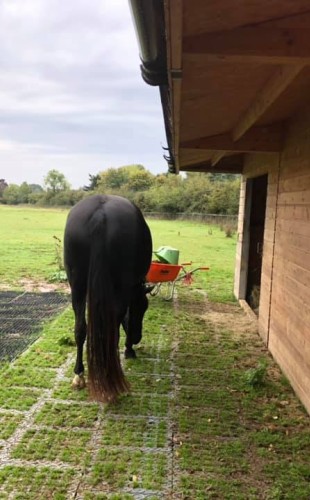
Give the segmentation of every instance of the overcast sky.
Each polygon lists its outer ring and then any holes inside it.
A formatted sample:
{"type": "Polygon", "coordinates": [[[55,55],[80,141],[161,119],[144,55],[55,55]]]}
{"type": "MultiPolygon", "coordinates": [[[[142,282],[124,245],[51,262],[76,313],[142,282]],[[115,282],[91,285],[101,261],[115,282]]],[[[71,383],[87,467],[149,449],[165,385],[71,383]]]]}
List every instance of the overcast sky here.
{"type": "Polygon", "coordinates": [[[161,147],[166,144],[158,87],[151,87],[144,83],[140,75],[138,45],[127,0],[0,0],[0,178],[4,178],[8,183],[42,183],[47,172],[51,169],[60,170],[75,189],[88,183],[88,174],[95,174],[104,169],[135,163],[142,164],[153,173],[166,172],[167,167],[161,147]]]}

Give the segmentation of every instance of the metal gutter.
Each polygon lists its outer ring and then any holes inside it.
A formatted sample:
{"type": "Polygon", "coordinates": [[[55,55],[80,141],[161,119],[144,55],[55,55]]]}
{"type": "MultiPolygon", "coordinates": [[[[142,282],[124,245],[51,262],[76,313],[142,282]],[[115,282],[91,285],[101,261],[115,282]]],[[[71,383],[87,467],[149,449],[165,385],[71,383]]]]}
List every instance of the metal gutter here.
{"type": "Polygon", "coordinates": [[[164,9],[162,0],[129,0],[134,24],[139,45],[139,50],[141,62],[141,71],[143,80],[150,85],[157,86],[168,84],[165,33],[164,9]]]}
{"type": "Polygon", "coordinates": [[[163,0],[129,0],[131,11],[139,46],[139,51],[141,63],[140,67],[143,80],[148,84],[154,86],[159,86],[167,141],[168,145],[168,155],[163,155],[168,163],[168,169],[170,173],[176,173],[175,164],[172,152],[172,129],[171,106],[171,99],[168,81],[167,56],[167,52],[165,26],[164,4],[163,0]]]}

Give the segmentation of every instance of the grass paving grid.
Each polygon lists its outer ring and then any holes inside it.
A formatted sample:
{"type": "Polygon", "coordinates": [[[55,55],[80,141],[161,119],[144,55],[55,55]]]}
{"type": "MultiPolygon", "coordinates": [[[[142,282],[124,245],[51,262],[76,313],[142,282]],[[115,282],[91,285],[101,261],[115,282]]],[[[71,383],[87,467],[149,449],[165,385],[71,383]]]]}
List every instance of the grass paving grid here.
{"type": "Polygon", "coordinates": [[[254,331],[246,327],[248,320],[236,305],[225,306],[220,314],[221,305],[209,306],[201,296],[193,303],[193,294],[181,293],[174,304],[153,299],[145,320],[145,330],[137,361],[125,361],[125,370],[132,385],[132,393],[112,406],[99,405],[88,400],[86,391],[76,392],[69,387],[74,357],[74,347],[58,342],[72,330],[73,322],[72,312],[68,310],[44,329],[43,337],[9,367],[3,369],[1,375],[4,385],[0,392],[0,419],[2,434],[0,438],[0,498],[58,498],[134,500],[231,498],[244,499],[310,499],[310,473],[308,461],[310,446],[309,419],[271,359],[254,331]],[[246,384],[244,374],[250,367],[255,367],[262,357],[268,364],[266,384],[254,389],[246,384]],[[23,400],[24,394],[30,394],[27,404],[4,402],[9,390],[23,400]],[[36,372],[43,375],[41,384],[36,372]]]}
{"type": "Polygon", "coordinates": [[[41,330],[43,321],[53,316],[61,311],[68,303],[68,294],[54,292],[42,293],[0,291],[0,320],[1,324],[0,341],[0,361],[5,359],[11,361],[19,355],[32,343],[38,338],[41,330]]]}

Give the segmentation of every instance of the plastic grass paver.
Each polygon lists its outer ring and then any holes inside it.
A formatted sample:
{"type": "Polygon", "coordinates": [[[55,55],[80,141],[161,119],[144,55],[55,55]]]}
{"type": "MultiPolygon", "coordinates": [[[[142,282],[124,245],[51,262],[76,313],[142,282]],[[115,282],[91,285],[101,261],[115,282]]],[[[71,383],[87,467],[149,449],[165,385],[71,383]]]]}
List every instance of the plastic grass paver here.
{"type": "Polygon", "coordinates": [[[24,416],[20,415],[8,414],[10,413],[6,414],[0,414],[0,439],[4,440],[9,438],[15,431],[21,422],[24,416]]]}
{"type": "Polygon", "coordinates": [[[39,397],[41,392],[39,390],[27,387],[7,387],[3,386],[5,387],[0,387],[0,408],[7,409],[23,410],[27,410],[33,406],[39,397]]]}
{"type": "Polygon", "coordinates": [[[309,418],[265,349],[257,334],[249,331],[245,317],[243,333],[232,330],[234,313],[242,326],[242,314],[238,306],[225,304],[219,325],[216,321],[221,304],[214,305],[216,314],[212,317],[212,304],[204,309],[205,299],[201,295],[195,303],[194,295],[182,290],[175,303],[167,303],[157,298],[153,299],[145,319],[145,332],[135,360],[122,360],[125,374],[131,385],[131,394],[122,396],[115,404],[99,404],[91,401],[87,388],[78,392],[71,388],[76,347],[72,346],[73,316],[71,311],[65,311],[58,319],[44,327],[42,337],[11,366],[3,366],[0,373],[3,382],[0,393],[0,498],[28,499],[49,498],[61,499],[148,500],[178,499],[198,500],[217,499],[259,500],[263,499],[306,500],[310,499],[310,437],[309,418]],[[264,379],[257,387],[249,384],[249,369],[255,374],[263,358],[264,364],[264,379]],[[228,311],[229,319],[225,325],[224,316],[228,311]]]}
{"type": "Polygon", "coordinates": [[[47,467],[43,468],[28,467],[6,466],[0,470],[0,498],[32,499],[55,498],[60,500],[67,498],[67,491],[73,476],[73,471],[68,470],[64,471],[56,470],[47,467]]]}
{"type": "Polygon", "coordinates": [[[52,429],[36,430],[31,429],[26,432],[18,445],[14,449],[11,457],[23,460],[39,460],[54,461],[58,460],[62,462],[66,462],[78,465],[83,465],[87,456],[87,452],[86,447],[91,437],[90,431],[73,431],[67,430],[65,431],[52,429]]]}
{"type": "Polygon", "coordinates": [[[35,423],[40,425],[56,427],[65,427],[70,428],[74,427],[83,428],[91,428],[95,425],[98,418],[98,406],[95,404],[83,407],[77,404],[69,404],[53,402],[47,402],[42,408],[35,418],[35,423]]]}
{"type": "Polygon", "coordinates": [[[167,422],[152,417],[146,418],[139,417],[141,418],[116,418],[118,419],[108,418],[103,421],[102,436],[102,445],[119,446],[127,446],[147,448],[161,448],[167,446],[167,422]]]}

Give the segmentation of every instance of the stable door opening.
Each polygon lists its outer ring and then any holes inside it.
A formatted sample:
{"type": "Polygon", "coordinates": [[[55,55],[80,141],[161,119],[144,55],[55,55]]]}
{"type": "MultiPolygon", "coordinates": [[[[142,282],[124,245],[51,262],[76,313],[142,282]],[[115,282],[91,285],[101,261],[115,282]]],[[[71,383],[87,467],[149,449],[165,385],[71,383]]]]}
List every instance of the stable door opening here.
{"type": "Polygon", "coordinates": [[[264,175],[246,181],[251,184],[247,190],[251,197],[249,205],[249,243],[248,266],[247,277],[246,296],[246,300],[255,313],[258,315],[260,294],[262,266],[263,252],[264,233],[267,193],[268,179],[268,175],[264,175]]]}

